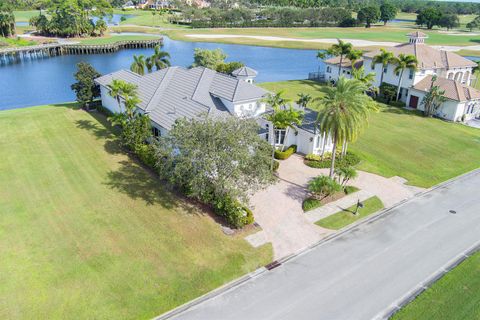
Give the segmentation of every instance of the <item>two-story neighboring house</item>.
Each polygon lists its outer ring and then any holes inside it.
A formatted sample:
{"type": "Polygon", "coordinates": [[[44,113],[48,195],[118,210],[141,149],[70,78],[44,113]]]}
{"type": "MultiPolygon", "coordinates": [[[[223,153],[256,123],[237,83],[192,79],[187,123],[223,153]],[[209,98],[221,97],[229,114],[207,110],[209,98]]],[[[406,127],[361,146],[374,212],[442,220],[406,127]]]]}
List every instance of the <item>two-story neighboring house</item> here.
{"type": "MultiPolygon", "coordinates": [[[[467,120],[480,115],[480,108],[479,91],[471,87],[473,69],[478,64],[455,53],[443,50],[439,50],[425,44],[426,34],[419,31],[408,34],[409,42],[392,47],[386,49],[396,57],[400,54],[416,56],[418,63],[417,70],[405,70],[400,85],[400,100],[404,102],[407,107],[423,110],[423,99],[430,88],[432,77],[436,76],[437,80],[434,84],[444,90],[446,101],[437,109],[436,115],[442,118],[453,121],[467,120]]],[[[364,53],[361,63],[366,72],[372,72],[376,75],[374,86],[379,87],[382,73],[384,82],[395,86],[399,86],[400,74],[394,70],[396,65],[390,62],[385,68],[380,64],[373,64],[374,57],[379,54],[379,50],[364,53]]],[[[331,75],[325,72],[326,78],[334,81],[338,80],[338,62],[335,64],[333,59],[328,59],[326,68],[334,71],[331,75]]],[[[345,71],[348,77],[351,70],[351,62],[348,66],[348,59],[345,66],[345,71]]]]}
{"type": "Polygon", "coordinates": [[[137,111],[148,115],[152,123],[152,128],[154,136],[166,135],[178,118],[194,118],[205,114],[210,117],[218,117],[233,116],[239,118],[255,118],[262,129],[260,133],[267,141],[278,146],[288,146],[296,143],[298,152],[306,154],[311,153],[319,153],[323,151],[331,151],[332,147],[331,139],[327,139],[315,129],[316,112],[306,109],[306,116],[303,124],[287,134],[286,130],[276,130],[274,135],[272,124],[265,120],[264,114],[272,111],[264,101],[267,91],[253,84],[257,71],[246,67],[234,71],[232,76],[220,73],[204,67],[198,67],[187,69],[180,67],[171,67],[141,76],[128,70],[122,70],[97,78],[96,83],[100,84],[102,105],[113,113],[124,112],[124,107],[122,98],[119,105],[117,100],[111,97],[109,86],[113,80],[122,80],[136,85],[140,102],[137,107],[137,111]]]}

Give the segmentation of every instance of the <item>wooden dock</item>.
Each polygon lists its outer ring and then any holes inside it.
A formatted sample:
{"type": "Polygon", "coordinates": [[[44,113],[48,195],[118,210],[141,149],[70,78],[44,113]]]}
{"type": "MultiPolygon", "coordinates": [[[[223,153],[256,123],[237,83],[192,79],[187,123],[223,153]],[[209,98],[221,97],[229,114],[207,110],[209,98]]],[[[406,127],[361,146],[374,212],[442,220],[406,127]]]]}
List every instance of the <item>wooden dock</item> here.
{"type": "Polygon", "coordinates": [[[0,64],[6,64],[14,62],[19,62],[26,59],[34,59],[61,55],[74,54],[103,54],[112,53],[124,49],[148,48],[152,48],[163,43],[163,38],[156,39],[119,41],[114,43],[94,45],[78,44],[63,44],[59,43],[10,48],[0,49],[0,64]]]}

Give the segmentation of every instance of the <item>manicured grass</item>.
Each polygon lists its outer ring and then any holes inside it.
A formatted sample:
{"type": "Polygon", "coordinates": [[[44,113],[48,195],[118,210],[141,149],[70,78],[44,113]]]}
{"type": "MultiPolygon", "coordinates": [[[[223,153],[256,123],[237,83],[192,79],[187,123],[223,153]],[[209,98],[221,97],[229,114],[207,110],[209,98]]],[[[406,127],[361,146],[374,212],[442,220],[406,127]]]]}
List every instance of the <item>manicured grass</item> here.
{"type": "Polygon", "coordinates": [[[356,205],[350,207],[318,221],[315,224],[325,228],[337,230],[342,228],[357,221],[358,220],[363,218],[384,208],[384,205],[378,197],[375,196],[363,201],[364,207],[359,209],[357,215],[354,215],[356,205]]]}
{"type": "Polygon", "coordinates": [[[260,83],[259,85],[269,91],[276,93],[276,92],[283,91],[284,97],[288,99],[294,103],[298,99],[298,94],[302,93],[311,95],[314,98],[322,96],[319,90],[324,85],[316,81],[306,80],[291,80],[293,81],[270,82],[260,83]]]}
{"type": "Polygon", "coordinates": [[[124,21],[121,21],[120,25],[133,25],[153,27],[172,28],[184,28],[188,27],[175,24],[171,24],[168,20],[171,15],[166,13],[160,14],[157,12],[153,16],[153,11],[137,10],[128,10],[124,11],[120,10],[115,10],[115,13],[133,15],[133,17],[130,17],[124,21]]]}
{"type": "Polygon", "coordinates": [[[0,48],[7,46],[12,47],[18,47],[25,46],[36,45],[37,43],[36,41],[24,40],[26,39],[18,38],[8,38],[0,37],[0,48]]]}
{"type": "Polygon", "coordinates": [[[412,319],[433,320],[450,320],[473,319],[480,319],[480,253],[476,253],[444,276],[418,297],[392,317],[392,320],[408,320],[412,319]]]}
{"type": "Polygon", "coordinates": [[[133,40],[147,40],[154,39],[158,38],[158,36],[146,35],[119,35],[117,36],[109,36],[93,38],[89,38],[81,40],[80,41],[81,44],[92,45],[97,45],[115,43],[115,42],[133,40]]]}
{"type": "Polygon", "coordinates": [[[190,300],[271,261],[272,257],[271,245],[255,249],[242,238],[246,235],[225,236],[219,225],[207,213],[165,190],[161,181],[125,154],[103,116],[74,109],[71,104],[20,109],[0,112],[0,235],[0,319],[148,319],[190,300]]]}
{"type": "Polygon", "coordinates": [[[308,198],[304,200],[302,204],[302,208],[304,212],[310,211],[322,206],[322,204],[320,200],[313,198],[308,198]]]}
{"type": "Polygon", "coordinates": [[[39,14],[39,10],[25,10],[23,11],[14,11],[15,21],[20,22],[27,22],[34,16],[40,15],[39,14]]]}
{"type": "MultiPolygon", "coordinates": [[[[414,28],[397,27],[394,24],[385,26],[375,26],[368,29],[363,27],[351,28],[229,28],[207,29],[173,30],[164,31],[167,35],[174,39],[189,41],[220,42],[224,43],[245,44],[293,48],[312,49],[321,49],[330,46],[330,44],[320,43],[282,40],[278,41],[268,41],[259,39],[239,38],[210,39],[204,38],[192,38],[185,35],[191,34],[217,34],[240,35],[263,36],[273,36],[286,38],[305,39],[337,38],[348,39],[355,39],[375,41],[389,41],[403,43],[407,41],[406,34],[418,29],[414,28]]],[[[421,30],[429,35],[428,44],[433,45],[449,45],[460,46],[477,45],[480,40],[480,36],[475,33],[462,35],[452,35],[446,34],[437,30],[425,30],[421,30]]]]}
{"type": "MultiPolygon", "coordinates": [[[[424,187],[429,187],[479,167],[480,159],[480,130],[455,123],[451,123],[437,119],[423,117],[419,112],[414,112],[403,109],[383,106],[378,113],[372,113],[368,126],[356,142],[350,145],[349,149],[361,157],[362,161],[356,168],[379,174],[387,177],[400,176],[408,180],[408,184],[424,187]]],[[[314,87],[311,82],[299,81],[281,82],[278,87],[286,88],[289,96],[294,97],[301,92],[311,92],[314,87]]],[[[259,84],[267,88],[275,88],[273,83],[259,84]]]]}

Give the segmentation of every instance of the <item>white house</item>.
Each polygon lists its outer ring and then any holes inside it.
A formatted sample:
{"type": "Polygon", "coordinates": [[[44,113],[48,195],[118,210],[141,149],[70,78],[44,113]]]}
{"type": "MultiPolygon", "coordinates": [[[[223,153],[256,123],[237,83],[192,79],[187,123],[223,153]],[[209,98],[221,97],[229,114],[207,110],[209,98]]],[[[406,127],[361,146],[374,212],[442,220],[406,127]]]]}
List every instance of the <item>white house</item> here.
{"type": "Polygon", "coordinates": [[[180,67],[170,67],[142,76],[127,70],[121,70],[101,77],[94,80],[100,85],[102,105],[113,113],[124,111],[123,101],[119,106],[117,101],[109,95],[109,86],[115,78],[136,85],[140,101],[137,111],[148,114],[152,122],[154,136],[166,135],[178,118],[191,118],[206,114],[210,117],[234,116],[240,118],[256,118],[262,129],[260,133],[272,144],[289,146],[293,144],[297,144],[297,151],[304,154],[321,152],[325,143],[325,151],[331,151],[333,144],[315,129],[316,112],[307,109],[304,123],[295,130],[290,130],[286,137],[286,130],[278,130],[273,135],[273,129],[270,123],[263,118],[264,113],[271,112],[263,101],[268,92],[252,83],[257,72],[249,68],[243,68],[233,71],[238,77],[227,75],[202,67],[187,69],[180,67]]]}
{"type": "MultiPolygon", "coordinates": [[[[400,86],[400,100],[404,102],[407,107],[423,110],[423,102],[425,83],[430,88],[432,76],[436,74],[437,80],[434,84],[445,90],[447,100],[438,110],[438,116],[452,121],[458,121],[478,116],[480,111],[477,96],[477,90],[471,87],[473,70],[476,63],[455,53],[434,48],[425,44],[426,34],[417,31],[407,35],[410,41],[387,49],[397,57],[400,53],[413,55],[417,58],[418,64],[417,70],[405,70],[400,86]],[[467,91],[465,95],[458,95],[453,92],[467,91]]],[[[390,63],[384,68],[379,64],[373,64],[374,57],[379,54],[379,50],[364,53],[361,63],[366,72],[372,72],[376,74],[374,86],[379,87],[382,73],[384,82],[395,86],[399,86],[400,74],[395,72],[395,64],[390,63]]],[[[339,58],[326,60],[326,79],[336,81],[338,77],[338,68],[339,58]],[[333,70],[329,74],[327,70],[333,70]]],[[[348,58],[345,63],[345,71],[341,74],[349,78],[351,68],[348,58]]]]}

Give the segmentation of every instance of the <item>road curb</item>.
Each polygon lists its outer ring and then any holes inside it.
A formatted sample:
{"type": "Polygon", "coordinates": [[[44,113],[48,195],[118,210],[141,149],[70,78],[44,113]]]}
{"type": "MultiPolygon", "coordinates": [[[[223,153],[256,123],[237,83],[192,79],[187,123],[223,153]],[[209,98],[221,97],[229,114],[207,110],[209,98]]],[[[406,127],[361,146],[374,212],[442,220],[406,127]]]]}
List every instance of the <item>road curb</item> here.
{"type": "MultiPolygon", "coordinates": [[[[322,239],[316,243],[297,252],[277,260],[280,267],[287,262],[301,256],[318,247],[336,239],[364,224],[371,223],[392,213],[393,209],[397,208],[414,199],[419,198],[426,194],[438,189],[449,185],[457,181],[468,177],[480,173],[480,169],[476,169],[453,178],[427,189],[417,193],[413,197],[405,199],[390,207],[381,210],[377,213],[364,218],[322,239]]],[[[266,273],[267,268],[263,267],[248,274],[230,282],[199,297],[184,304],[157,317],[153,318],[155,320],[164,320],[169,319],[205,301],[225,293],[240,286],[253,279],[266,273]]],[[[412,291],[408,293],[409,300],[405,304],[409,302],[426,289],[420,290],[420,286],[415,292],[412,291]]],[[[459,261],[460,257],[466,255],[463,253],[454,259],[455,265],[449,263],[447,270],[451,270],[455,266],[462,262],[466,257],[459,261]]],[[[480,242],[470,249],[469,253],[474,252],[473,249],[480,250],[480,242]]],[[[430,285],[436,281],[430,281],[434,278],[427,281],[430,285]]],[[[391,308],[382,314],[393,311],[391,308]]],[[[445,271],[442,275],[446,273],[449,271],[445,271]]],[[[384,320],[389,318],[380,318],[384,320]]],[[[406,297],[403,301],[407,301],[406,297]]],[[[399,311],[399,308],[394,311],[399,311]]]]}

